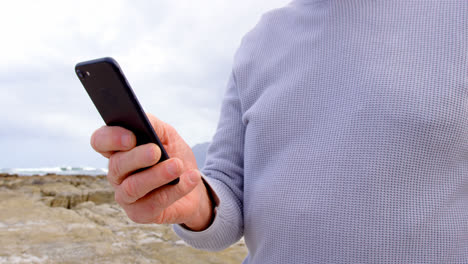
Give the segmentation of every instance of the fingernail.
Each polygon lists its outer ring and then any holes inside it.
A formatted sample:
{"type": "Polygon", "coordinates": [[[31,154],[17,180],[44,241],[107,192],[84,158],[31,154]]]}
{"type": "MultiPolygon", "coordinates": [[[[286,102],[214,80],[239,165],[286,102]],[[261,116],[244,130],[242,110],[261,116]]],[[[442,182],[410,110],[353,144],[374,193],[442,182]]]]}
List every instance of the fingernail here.
{"type": "Polygon", "coordinates": [[[191,183],[195,183],[198,180],[199,176],[197,172],[195,171],[190,171],[188,174],[188,178],[191,183]]]}
{"type": "Polygon", "coordinates": [[[152,147],[150,149],[149,147],[148,155],[149,161],[153,162],[157,162],[156,157],[156,149],[152,147]]]}
{"type": "Polygon", "coordinates": [[[121,139],[121,143],[124,147],[129,148],[131,147],[131,139],[130,135],[126,134],[124,135],[123,135],[121,139]]]}
{"type": "Polygon", "coordinates": [[[172,160],[174,161],[169,162],[168,166],[167,164],[167,169],[170,174],[175,176],[178,175],[179,168],[178,163],[176,160],[172,160]]]}

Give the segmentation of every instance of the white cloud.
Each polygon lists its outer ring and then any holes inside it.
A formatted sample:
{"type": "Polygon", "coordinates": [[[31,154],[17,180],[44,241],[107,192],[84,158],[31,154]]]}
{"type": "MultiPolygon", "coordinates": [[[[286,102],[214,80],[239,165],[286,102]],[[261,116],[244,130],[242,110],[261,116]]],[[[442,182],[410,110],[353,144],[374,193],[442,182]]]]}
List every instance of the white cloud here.
{"type": "MultiPolygon", "coordinates": [[[[264,11],[287,4],[287,0],[230,1],[182,0],[137,1],[111,0],[99,1],[83,0],[76,2],[59,0],[33,1],[18,0],[2,3],[0,10],[0,21],[2,36],[0,44],[0,119],[3,151],[1,155],[16,152],[15,146],[21,145],[17,135],[28,135],[27,143],[29,147],[40,146],[45,153],[44,144],[54,144],[54,137],[71,144],[81,144],[78,149],[83,153],[75,157],[86,157],[86,152],[93,153],[89,146],[86,151],[81,147],[88,144],[89,136],[102,122],[73,71],[74,64],[80,61],[105,56],[112,56],[118,60],[146,110],[153,113],[176,128],[191,145],[210,140],[215,129],[221,100],[230,71],[232,57],[243,35],[254,26],[264,11]]],[[[32,166],[42,166],[34,163],[37,159],[27,153],[21,157],[29,160],[32,166]]],[[[59,146],[50,146],[49,149],[60,150],[59,146]]],[[[11,166],[16,166],[10,157],[11,166]]]]}

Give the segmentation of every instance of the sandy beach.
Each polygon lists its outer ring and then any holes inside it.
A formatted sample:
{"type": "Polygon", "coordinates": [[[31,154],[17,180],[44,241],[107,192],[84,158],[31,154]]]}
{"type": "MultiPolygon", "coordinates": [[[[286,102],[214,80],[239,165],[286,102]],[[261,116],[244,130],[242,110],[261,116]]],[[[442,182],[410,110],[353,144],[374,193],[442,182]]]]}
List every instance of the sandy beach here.
{"type": "Polygon", "coordinates": [[[133,223],[113,200],[113,192],[104,176],[68,175],[23,176],[0,174],[0,264],[7,263],[172,263],[176,264],[191,263],[241,263],[247,253],[243,240],[221,252],[207,252],[190,248],[173,233],[170,225],[145,225],[133,223]]]}

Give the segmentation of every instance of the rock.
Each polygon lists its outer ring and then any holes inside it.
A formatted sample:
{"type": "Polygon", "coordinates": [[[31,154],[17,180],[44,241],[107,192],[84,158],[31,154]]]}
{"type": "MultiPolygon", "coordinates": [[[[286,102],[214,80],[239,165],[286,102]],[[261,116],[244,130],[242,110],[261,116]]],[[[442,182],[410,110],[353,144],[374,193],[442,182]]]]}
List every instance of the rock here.
{"type": "Polygon", "coordinates": [[[96,204],[110,203],[114,201],[114,191],[109,188],[93,190],[89,192],[88,193],[87,201],[91,201],[95,203],[96,204]]]}
{"type": "Polygon", "coordinates": [[[29,195],[34,196],[39,196],[44,203],[49,206],[54,207],[72,208],[83,202],[92,201],[97,204],[113,202],[114,196],[113,190],[104,177],[99,177],[79,175],[75,176],[66,176],[51,174],[44,176],[39,176],[23,177],[15,175],[0,175],[0,186],[12,189],[20,189],[29,195]]]}
{"type": "Polygon", "coordinates": [[[246,255],[247,251],[242,241],[221,252],[206,252],[190,248],[175,235],[170,226],[153,224],[147,225],[133,223],[126,215],[122,208],[113,201],[113,192],[105,177],[49,175],[27,177],[7,175],[0,175],[0,263],[179,263],[192,263],[241,263],[246,255]]]}

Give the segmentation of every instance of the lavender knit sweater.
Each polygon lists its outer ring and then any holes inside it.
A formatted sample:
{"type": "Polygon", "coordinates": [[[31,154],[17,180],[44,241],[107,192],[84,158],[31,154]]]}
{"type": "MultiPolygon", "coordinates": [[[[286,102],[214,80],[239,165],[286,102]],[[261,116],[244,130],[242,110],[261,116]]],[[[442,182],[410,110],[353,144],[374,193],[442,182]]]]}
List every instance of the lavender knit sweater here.
{"type": "Polygon", "coordinates": [[[244,236],[250,253],[244,263],[468,263],[468,0],[296,0],[285,7],[265,14],[257,26],[245,36],[235,57],[233,69],[223,104],[219,126],[210,148],[203,172],[220,201],[214,223],[204,232],[192,232],[175,225],[175,230],[186,242],[198,248],[213,250],[225,248],[244,236]]]}

